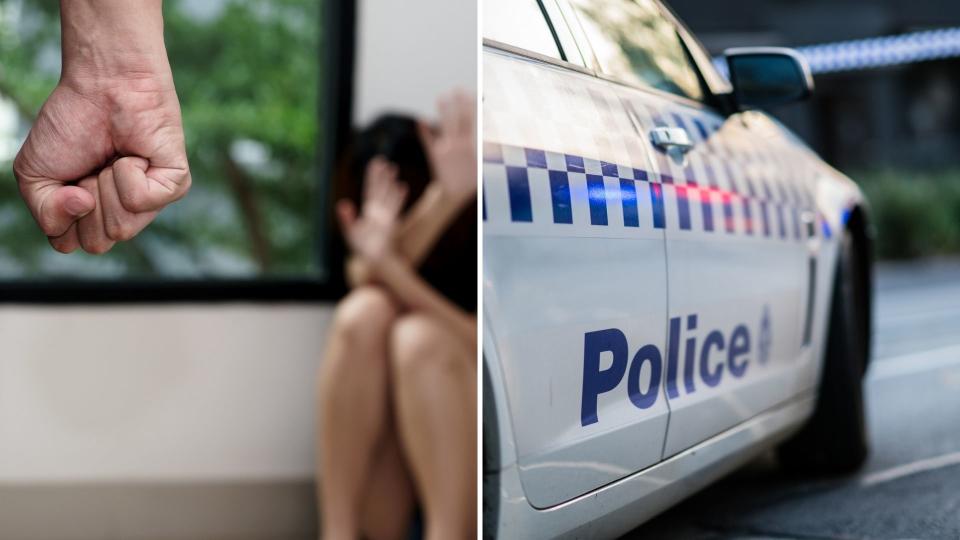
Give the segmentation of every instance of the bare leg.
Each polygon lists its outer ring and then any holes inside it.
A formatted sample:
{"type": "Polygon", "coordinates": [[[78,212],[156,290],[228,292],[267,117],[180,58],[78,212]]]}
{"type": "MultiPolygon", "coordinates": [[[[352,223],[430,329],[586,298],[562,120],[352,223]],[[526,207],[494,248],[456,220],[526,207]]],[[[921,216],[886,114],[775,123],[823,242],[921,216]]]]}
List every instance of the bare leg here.
{"type": "Polygon", "coordinates": [[[415,479],[419,498],[425,507],[427,540],[471,538],[476,537],[476,369],[475,352],[453,337],[441,323],[425,315],[411,314],[400,318],[394,326],[390,342],[395,407],[400,438],[415,479]]]}
{"type": "Polygon", "coordinates": [[[363,491],[368,485],[368,474],[373,464],[376,446],[384,438],[388,408],[388,375],[387,348],[391,328],[398,315],[397,307],[387,293],[375,287],[361,287],[350,293],[338,306],[335,313],[325,355],[320,368],[318,390],[318,481],[322,537],[328,540],[355,540],[359,535],[363,491]]]}
{"type": "Polygon", "coordinates": [[[404,459],[395,428],[392,421],[385,438],[378,448],[368,485],[364,492],[361,516],[361,529],[366,540],[402,540],[408,537],[415,498],[414,490],[411,476],[404,459]]]}

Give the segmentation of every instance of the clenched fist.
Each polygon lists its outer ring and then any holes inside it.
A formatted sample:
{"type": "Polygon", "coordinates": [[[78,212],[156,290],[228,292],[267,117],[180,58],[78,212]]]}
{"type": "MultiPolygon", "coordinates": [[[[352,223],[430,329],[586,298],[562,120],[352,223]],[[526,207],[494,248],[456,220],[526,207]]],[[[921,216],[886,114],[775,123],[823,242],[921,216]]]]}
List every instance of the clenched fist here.
{"type": "Polygon", "coordinates": [[[80,247],[91,253],[105,253],[118,241],[131,239],[152,221],[160,209],[185,195],[191,182],[184,141],[180,109],[163,43],[160,0],[65,0],[60,4],[63,24],[63,71],[60,82],[43,106],[23,146],[14,161],[14,173],[27,206],[54,248],[67,254],[80,247]]]}

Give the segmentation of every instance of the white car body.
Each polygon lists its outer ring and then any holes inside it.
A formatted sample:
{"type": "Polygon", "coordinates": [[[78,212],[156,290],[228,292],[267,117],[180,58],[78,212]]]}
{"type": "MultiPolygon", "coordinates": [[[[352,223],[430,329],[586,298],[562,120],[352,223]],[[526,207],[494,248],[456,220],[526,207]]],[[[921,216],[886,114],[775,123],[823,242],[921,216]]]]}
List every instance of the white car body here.
{"type": "MultiPolygon", "coordinates": [[[[625,532],[779,442],[798,429],[813,411],[824,349],[839,233],[865,203],[855,184],[827,165],[775,120],[758,111],[723,114],[702,103],[645,86],[615,80],[603,72],[567,0],[545,0],[539,5],[552,25],[558,46],[574,48],[582,62],[565,61],[486,38],[483,49],[483,291],[485,531],[500,538],[611,537],[625,532]],[[683,128],[695,142],[691,151],[678,159],[655,149],[648,133],[661,126],[683,128]]],[[[663,17],[675,25],[711,93],[729,92],[729,87],[685,29],[664,8],[663,17]]]]}

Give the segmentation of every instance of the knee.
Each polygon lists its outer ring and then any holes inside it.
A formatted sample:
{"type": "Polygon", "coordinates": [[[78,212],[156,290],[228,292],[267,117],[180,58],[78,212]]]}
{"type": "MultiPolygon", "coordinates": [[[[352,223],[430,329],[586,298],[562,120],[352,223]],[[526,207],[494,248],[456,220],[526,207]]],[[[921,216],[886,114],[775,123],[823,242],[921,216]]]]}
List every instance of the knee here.
{"type": "Polygon", "coordinates": [[[332,333],[338,338],[349,343],[363,342],[379,339],[383,340],[387,338],[390,327],[398,315],[398,309],[393,299],[383,290],[374,286],[364,286],[353,290],[340,302],[334,312],[331,328],[332,333]]]}
{"type": "Polygon", "coordinates": [[[451,337],[439,321],[423,314],[410,314],[401,317],[394,323],[390,338],[390,349],[393,368],[400,378],[430,370],[455,368],[460,362],[451,347],[451,337]]]}

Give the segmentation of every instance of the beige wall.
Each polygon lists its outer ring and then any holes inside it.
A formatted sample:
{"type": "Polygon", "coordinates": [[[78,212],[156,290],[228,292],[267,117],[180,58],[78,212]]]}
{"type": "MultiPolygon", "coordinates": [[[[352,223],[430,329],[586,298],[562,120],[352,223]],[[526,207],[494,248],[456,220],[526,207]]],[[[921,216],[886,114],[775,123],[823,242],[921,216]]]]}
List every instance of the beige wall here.
{"type": "Polygon", "coordinates": [[[0,484],[32,482],[230,481],[308,479],[312,475],[315,373],[331,308],[323,306],[261,305],[230,304],[120,307],[58,307],[0,306],[0,484]]]}

